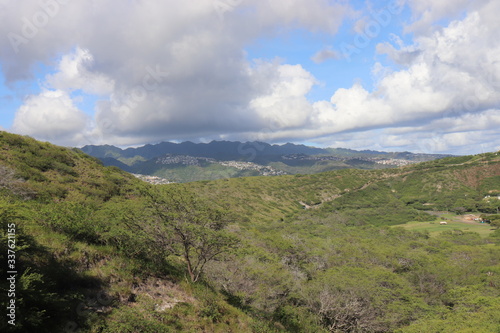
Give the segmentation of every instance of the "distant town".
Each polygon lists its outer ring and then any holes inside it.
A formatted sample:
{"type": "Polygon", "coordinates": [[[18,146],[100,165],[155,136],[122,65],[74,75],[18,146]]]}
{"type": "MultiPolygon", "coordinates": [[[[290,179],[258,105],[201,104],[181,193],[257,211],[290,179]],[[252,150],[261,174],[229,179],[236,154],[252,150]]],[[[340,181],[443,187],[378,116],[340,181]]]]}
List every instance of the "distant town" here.
{"type": "MultiPolygon", "coordinates": [[[[158,158],[157,157],[156,164],[170,165],[175,164],[179,164],[187,166],[197,166],[201,167],[203,163],[218,164],[227,167],[231,167],[235,168],[239,170],[253,170],[258,171],[260,175],[265,176],[273,176],[286,175],[287,172],[280,170],[278,170],[270,166],[265,166],[250,162],[238,161],[219,161],[215,159],[211,158],[200,157],[196,157],[185,155],[176,155],[168,154],[158,158]]],[[[156,182],[158,180],[146,180],[149,182],[154,181],[156,182]]]]}

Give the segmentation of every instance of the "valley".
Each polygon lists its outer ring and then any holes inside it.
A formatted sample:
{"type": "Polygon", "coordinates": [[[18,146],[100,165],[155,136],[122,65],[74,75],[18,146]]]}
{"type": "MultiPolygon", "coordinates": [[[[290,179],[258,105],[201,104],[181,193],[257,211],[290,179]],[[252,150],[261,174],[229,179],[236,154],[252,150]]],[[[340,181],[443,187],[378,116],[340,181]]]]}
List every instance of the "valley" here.
{"type": "MultiPolygon", "coordinates": [[[[0,131],[0,217],[2,224],[2,263],[7,262],[8,225],[16,225],[17,323],[13,329],[5,322],[0,322],[0,329],[15,332],[335,332],[493,332],[499,329],[500,237],[497,194],[500,190],[500,154],[496,152],[470,156],[448,157],[400,167],[368,170],[348,168],[317,173],[229,178],[162,185],[160,178],[149,178],[158,182],[154,185],[116,167],[103,166],[101,161],[76,149],[65,148],[0,131]],[[464,223],[467,214],[486,217],[490,223],[464,223]]],[[[3,281],[2,294],[9,290],[3,281]]]]}

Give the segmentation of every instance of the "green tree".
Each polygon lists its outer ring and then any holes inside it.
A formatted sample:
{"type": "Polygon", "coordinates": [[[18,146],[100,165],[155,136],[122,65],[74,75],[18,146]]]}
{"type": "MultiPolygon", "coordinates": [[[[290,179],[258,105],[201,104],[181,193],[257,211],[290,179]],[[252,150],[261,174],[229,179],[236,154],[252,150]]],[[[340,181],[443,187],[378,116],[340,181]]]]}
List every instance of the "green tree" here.
{"type": "Polygon", "coordinates": [[[143,224],[144,231],[151,235],[154,244],[166,255],[172,254],[182,257],[186,264],[187,272],[192,282],[198,281],[207,263],[230,251],[237,246],[238,240],[236,236],[224,230],[229,222],[227,213],[221,209],[203,201],[193,193],[179,186],[166,186],[162,187],[152,187],[144,188],[143,193],[147,199],[147,207],[151,215],[143,224]]]}
{"type": "Polygon", "coordinates": [[[496,215],[491,215],[484,217],[483,218],[490,221],[491,226],[498,228],[500,227],[500,214],[494,214],[496,215]]]}

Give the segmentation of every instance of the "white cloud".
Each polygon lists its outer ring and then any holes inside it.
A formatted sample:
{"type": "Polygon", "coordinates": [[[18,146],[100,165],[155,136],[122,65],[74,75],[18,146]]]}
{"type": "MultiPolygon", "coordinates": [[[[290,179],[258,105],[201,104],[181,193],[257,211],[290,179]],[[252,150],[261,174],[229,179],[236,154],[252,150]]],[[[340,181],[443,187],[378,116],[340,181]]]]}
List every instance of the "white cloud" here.
{"type": "Polygon", "coordinates": [[[46,83],[49,87],[60,90],[66,91],[81,90],[85,93],[99,95],[108,95],[113,92],[114,84],[113,80],[109,79],[105,75],[98,73],[94,73],[88,68],[91,68],[94,61],[92,54],[87,50],[77,47],[75,52],[65,55],[61,59],[57,68],[58,72],[56,74],[50,75],[46,78],[46,83]]]}
{"type": "Polygon", "coordinates": [[[15,132],[32,136],[39,139],[53,141],[66,144],[74,144],[78,142],[88,120],[85,114],[74,105],[70,97],[62,91],[57,90],[53,91],[47,90],[38,95],[29,96],[17,112],[14,120],[13,129],[15,132]]]}
{"type": "MultiPolygon", "coordinates": [[[[271,128],[280,129],[302,126],[307,123],[307,120],[312,110],[312,107],[305,97],[312,87],[316,82],[315,78],[308,72],[299,65],[281,65],[276,68],[271,69],[277,72],[278,74],[271,84],[271,90],[268,94],[262,95],[250,101],[249,106],[261,120],[271,128]]],[[[264,77],[268,85],[269,83],[268,78],[264,77]]]]}
{"type": "Polygon", "coordinates": [[[305,95],[310,89],[312,78],[305,70],[295,71],[269,63],[267,77],[258,77],[254,64],[249,63],[243,50],[248,43],[264,35],[282,33],[296,28],[335,33],[349,9],[345,2],[295,0],[286,2],[252,0],[230,2],[223,8],[215,6],[213,1],[172,1],[154,2],[136,1],[124,3],[117,0],[59,2],[55,0],[46,2],[56,4],[46,22],[38,26],[35,18],[48,13],[47,8],[36,0],[10,3],[8,12],[0,12],[0,32],[17,34],[23,38],[21,43],[13,45],[8,39],[0,39],[0,57],[7,80],[13,82],[33,75],[32,66],[39,62],[50,64],[56,56],[63,55],[54,75],[48,76],[43,84],[47,88],[70,92],[81,89],[83,93],[102,95],[102,100],[97,104],[93,133],[109,143],[136,144],[160,140],[215,136],[226,133],[256,132],[274,122],[284,127],[301,125],[305,120],[308,105],[305,95]],[[166,74],[156,81],[148,77],[152,69],[166,74]],[[274,103],[277,109],[264,111],[263,103],[267,97],[267,103],[274,103]],[[24,33],[33,25],[36,31],[28,36],[24,33]],[[287,88],[298,89],[298,92],[285,92],[287,88]],[[293,115],[293,119],[286,119],[289,114],[293,115]],[[260,107],[255,104],[260,97],[260,107]],[[295,108],[287,114],[287,108],[295,108]]]}
{"type": "MultiPolygon", "coordinates": [[[[42,92],[38,95],[31,95],[26,98],[23,105],[16,112],[12,129],[18,133],[30,135],[38,138],[62,144],[79,145],[88,135],[88,127],[89,117],[76,107],[75,101],[71,96],[72,92],[78,90],[88,94],[105,95],[113,92],[114,82],[101,74],[92,72],[88,70],[92,65],[94,57],[86,50],[78,48],[73,52],[62,56],[58,64],[56,73],[46,76],[44,81],[40,82],[42,92]]],[[[96,144],[101,142],[91,142],[87,139],[85,143],[96,144]]],[[[80,96],[75,98],[80,100],[84,97],[80,96]]]]}
{"type": "Polygon", "coordinates": [[[500,77],[500,42],[494,38],[496,30],[491,28],[499,24],[488,15],[494,8],[486,6],[482,11],[470,13],[461,20],[452,21],[447,27],[417,38],[414,44],[406,46],[398,38],[394,39],[398,48],[384,46],[392,58],[404,68],[397,70],[391,70],[378,64],[374,65],[374,74],[378,76],[376,88],[370,92],[359,84],[337,90],[329,101],[321,101],[314,103],[308,126],[300,130],[285,130],[266,133],[267,139],[318,137],[317,141],[326,144],[340,144],[345,147],[365,149],[381,147],[434,153],[453,152],[472,152],[482,143],[482,149],[497,149],[500,140],[494,131],[500,127],[500,96],[498,92],[500,77]]]}
{"type": "MultiPolygon", "coordinates": [[[[378,133],[374,142],[382,142],[387,146],[412,147],[410,138],[422,140],[429,136],[434,150],[441,151],[448,149],[455,150],[458,145],[463,148],[468,144],[474,144],[481,140],[473,130],[493,130],[492,126],[498,126],[498,109],[500,98],[498,91],[500,79],[500,43],[492,37],[497,33],[491,27],[499,24],[483,18],[493,9],[485,7],[484,11],[469,13],[463,20],[451,22],[448,27],[416,39],[415,44],[409,46],[399,45],[400,49],[384,47],[395,61],[406,66],[398,71],[384,69],[377,63],[373,71],[380,76],[375,90],[371,93],[358,84],[348,89],[338,89],[329,102],[316,103],[316,112],[317,135],[321,136],[344,131],[362,131],[372,128],[405,128],[406,134],[386,136],[378,133]]],[[[499,138],[492,140],[498,145],[499,138]]]]}
{"type": "MultiPolygon", "coordinates": [[[[82,143],[139,144],[158,140],[231,137],[237,139],[296,140],[317,138],[318,142],[342,143],[349,147],[366,148],[379,145],[412,147],[412,140],[435,142],[432,149],[457,149],[452,141],[466,144],[471,127],[498,123],[495,113],[500,103],[500,42],[497,35],[500,25],[497,15],[500,9],[499,1],[444,0],[407,0],[414,16],[407,30],[415,33],[414,41],[406,44],[398,36],[392,35],[392,43],[379,44],[378,53],[388,55],[399,67],[391,68],[376,64],[372,69],[378,80],[373,90],[358,84],[334,91],[330,100],[310,102],[307,98],[317,80],[302,65],[281,63],[273,60],[250,61],[243,50],[249,43],[263,36],[272,37],[297,28],[336,34],[345,16],[358,21],[359,25],[368,13],[354,13],[345,1],[309,0],[276,1],[272,0],[229,1],[225,7],[216,7],[212,1],[135,1],[103,0],[69,2],[27,0],[8,2],[0,13],[0,33],[5,36],[17,34],[19,45],[8,38],[0,39],[0,62],[9,84],[34,76],[34,66],[40,63],[54,67],[54,59],[59,59],[52,73],[41,84],[46,90],[35,96],[29,96],[16,115],[14,130],[28,134],[72,143],[87,133],[91,137],[82,143]],[[87,119],[71,99],[76,92],[100,96],[90,128],[86,127],[87,119]],[[434,23],[450,20],[450,24],[442,28],[434,23]],[[66,120],[64,127],[57,119],[66,120]]],[[[339,57],[331,48],[326,48],[313,55],[312,60],[318,63],[339,57]]],[[[500,144],[490,132],[492,146],[500,144]]],[[[494,131],[490,126],[476,130],[494,131]]]]}

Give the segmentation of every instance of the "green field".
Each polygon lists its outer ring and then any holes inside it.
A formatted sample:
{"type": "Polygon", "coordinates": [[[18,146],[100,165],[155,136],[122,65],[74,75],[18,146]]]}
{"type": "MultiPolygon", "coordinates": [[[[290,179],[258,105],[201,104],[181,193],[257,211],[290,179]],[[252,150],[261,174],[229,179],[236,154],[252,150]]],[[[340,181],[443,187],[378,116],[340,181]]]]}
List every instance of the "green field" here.
{"type": "Polygon", "coordinates": [[[438,235],[443,232],[451,230],[458,230],[470,232],[474,232],[478,233],[482,237],[488,237],[495,229],[488,224],[471,224],[462,222],[454,221],[447,220],[448,225],[441,225],[438,223],[444,219],[436,219],[435,221],[429,222],[409,222],[402,225],[397,226],[402,227],[408,230],[423,232],[429,232],[430,236],[434,236],[438,235]]]}

